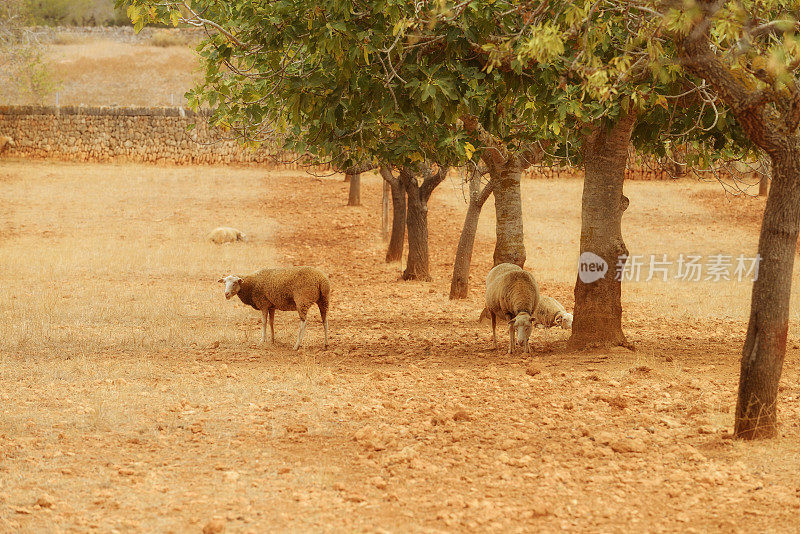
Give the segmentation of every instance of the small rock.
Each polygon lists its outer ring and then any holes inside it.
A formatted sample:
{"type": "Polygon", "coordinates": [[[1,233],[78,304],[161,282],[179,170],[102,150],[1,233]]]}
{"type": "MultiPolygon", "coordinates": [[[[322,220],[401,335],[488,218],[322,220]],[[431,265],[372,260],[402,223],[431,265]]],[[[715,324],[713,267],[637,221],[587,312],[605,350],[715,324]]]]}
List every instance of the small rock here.
{"type": "Polygon", "coordinates": [[[545,504],[541,503],[534,503],[531,507],[531,514],[533,518],[539,517],[543,517],[551,514],[549,508],[545,504]]]}
{"type": "Polygon", "coordinates": [[[220,534],[224,532],[226,527],[224,522],[220,520],[213,520],[206,523],[202,530],[203,534],[220,534]]]}
{"type": "Polygon", "coordinates": [[[527,366],[525,371],[527,375],[531,376],[535,376],[541,373],[542,369],[541,364],[540,364],[536,362],[532,363],[527,366]]]}
{"type": "Polygon", "coordinates": [[[281,467],[277,469],[277,473],[280,474],[286,474],[290,472],[290,468],[286,467],[281,467]]]}
{"type": "Polygon", "coordinates": [[[386,480],[379,476],[374,477],[370,479],[371,484],[377,488],[378,489],[383,490],[387,488],[387,484],[386,480]]]}
{"type": "Polygon", "coordinates": [[[54,499],[47,494],[41,494],[34,503],[42,508],[49,508],[53,507],[54,503],[54,499]]]}
{"type": "Polygon", "coordinates": [[[472,420],[471,419],[470,415],[464,410],[457,410],[453,415],[453,420],[457,422],[468,421],[472,420]]]}
{"type": "Polygon", "coordinates": [[[285,427],[287,433],[291,433],[300,434],[308,432],[308,426],[301,424],[292,424],[285,427]]]}
{"type": "Polygon", "coordinates": [[[621,453],[630,453],[628,452],[640,453],[646,451],[646,444],[639,438],[622,438],[611,442],[610,446],[614,452],[621,453]]]}

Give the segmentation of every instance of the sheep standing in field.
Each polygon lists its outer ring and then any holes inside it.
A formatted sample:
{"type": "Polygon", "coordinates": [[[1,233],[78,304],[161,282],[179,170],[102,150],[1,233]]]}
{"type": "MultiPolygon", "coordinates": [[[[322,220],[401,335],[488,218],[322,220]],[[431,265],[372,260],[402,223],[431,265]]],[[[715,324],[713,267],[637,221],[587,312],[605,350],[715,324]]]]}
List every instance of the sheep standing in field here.
{"type": "Polygon", "coordinates": [[[532,274],[513,264],[503,263],[494,267],[487,275],[485,301],[492,325],[494,347],[497,347],[496,332],[496,323],[498,315],[508,321],[510,341],[508,353],[512,354],[515,347],[515,340],[524,347],[526,353],[530,353],[529,339],[532,329],[532,316],[537,307],[539,299],[538,286],[532,274]]]}
{"type": "Polygon", "coordinates": [[[296,310],[300,318],[300,328],[294,350],[298,350],[304,337],[307,314],[311,306],[316,304],[319,308],[324,329],[324,348],[328,347],[328,327],[327,314],[329,303],[330,283],[325,274],[313,267],[291,267],[287,268],[263,269],[253,274],[241,277],[232,275],[223,278],[218,281],[225,284],[225,295],[227,300],[237,294],[242,302],[262,312],[263,316],[261,343],[266,342],[266,324],[269,319],[272,343],[275,343],[274,328],[274,310],[288,311],[296,310]]]}
{"type": "Polygon", "coordinates": [[[220,244],[239,241],[246,241],[246,235],[242,232],[234,228],[228,227],[218,227],[211,231],[208,236],[208,239],[215,244],[220,244]]]}
{"type": "Polygon", "coordinates": [[[540,298],[539,302],[534,314],[534,319],[537,327],[544,328],[549,328],[555,326],[559,326],[563,329],[572,330],[573,315],[567,312],[563,305],[553,298],[544,296],[540,298]]]}
{"type": "Polygon", "coordinates": [[[16,146],[12,138],[7,136],[0,136],[0,153],[4,152],[8,147],[14,147],[16,146]]]}

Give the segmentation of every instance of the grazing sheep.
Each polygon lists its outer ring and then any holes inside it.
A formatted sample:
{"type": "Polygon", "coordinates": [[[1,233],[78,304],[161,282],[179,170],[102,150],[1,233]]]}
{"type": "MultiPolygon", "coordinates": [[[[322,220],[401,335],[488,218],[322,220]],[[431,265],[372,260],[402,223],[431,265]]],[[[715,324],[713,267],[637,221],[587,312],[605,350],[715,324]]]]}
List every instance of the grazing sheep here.
{"type": "Polygon", "coordinates": [[[218,227],[208,234],[208,239],[212,242],[218,244],[222,244],[230,242],[242,241],[246,241],[246,235],[237,229],[229,227],[218,227]]]}
{"type": "Polygon", "coordinates": [[[329,303],[330,283],[325,274],[313,267],[291,267],[287,268],[263,269],[253,274],[241,277],[232,275],[223,278],[218,281],[225,284],[225,295],[227,300],[237,294],[242,302],[262,312],[263,316],[261,343],[266,342],[266,325],[269,318],[272,342],[275,343],[274,328],[274,310],[288,311],[296,310],[300,318],[300,328],[294,350],[298,350],[302,342],[305,330],[307,313],[312,305],[318,304],[324,328],[324,348],[328,347],[328,327],[327,314],[329,303]]]}
{"type": "Polygon", "coordinates": [[[541,297],[534,314],[534,319],[537,327],[544,328],[549,328],[555,326],[559,326],[563,329],[570,330],[572,327],[573,315],[567,312],[563,305],[551,297],[541,297]]]}
{"type": "Polygon", "coordinates": [[[7,147],[15,147],[16,145],[11,137],[5,136],[0,136],[0,153],[4,152],[5,151],[7,147]]]}
{"type": "Polygon", "coordinates": [[[529,339],[532,328],[532,318],[534,311],[537,307],[539,296],[538,286],[532,274],[513,264],[503,263],[494,267],[487,275],[485,301],[487,310],[492,322],[493,338],[494,346],[497,347],[496,332],[496,320],[498,315],[508,320],[510,341],[508,353],[512,353],[515,347],[515,330],[517,343],[524,346],[525,353],[530,353],[529,339]]]}

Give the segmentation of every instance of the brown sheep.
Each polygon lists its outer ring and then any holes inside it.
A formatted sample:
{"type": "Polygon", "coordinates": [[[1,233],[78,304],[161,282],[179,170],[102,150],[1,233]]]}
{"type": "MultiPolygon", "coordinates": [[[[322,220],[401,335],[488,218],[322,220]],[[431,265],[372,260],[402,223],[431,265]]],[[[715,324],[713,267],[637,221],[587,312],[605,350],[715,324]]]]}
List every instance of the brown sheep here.
{"type": "Polygon", "coordinates": [[[237,294],[242,302],[262,312],[263,316],[261,343],[266,342],[266,324],[269,319],[272,343],[275,343],[274,328],[274,310],[288,311],[296,310],[300,318],[300,328],[294,350],[298,350],[304,337],[307,314],[311,306],[316,304],[319,308],[324,328],[324,348],[328,348],[328,328],[327,313],[329,304],[330,284],[325,274],[313,267],[291,267],[285,268],[264,269],[250,275],[241,277],[232,275],[222,278],[218,281],[225,284],[225,295],[227,300],[237,294]]]}
{"type": "Polygon", "coordinates": [[[538,286],[532,274],[513,264],[507,263],[501,263],[493,268],[487,276],[486,285],[485,304],[492,322],[493,340],[495,348],[497,346],[496,333],[496,320],[498,315],[508,320],[510,341],[508,353],[512,353],[515,347],[515,341],[524,347],[525,353],[530,353],[529,339],[532,329],[532,317],[537,307],[539,299],[538,286]]]}

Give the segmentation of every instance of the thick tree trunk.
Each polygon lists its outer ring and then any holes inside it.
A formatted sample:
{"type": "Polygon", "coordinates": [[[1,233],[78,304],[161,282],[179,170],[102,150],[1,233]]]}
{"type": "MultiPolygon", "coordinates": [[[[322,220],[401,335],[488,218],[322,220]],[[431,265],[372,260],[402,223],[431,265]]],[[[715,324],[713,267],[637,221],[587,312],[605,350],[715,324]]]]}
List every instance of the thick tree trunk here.
{"type": "Polygon", "coordinates": [[[360,188],[361,180],[360,181],[361,175],[359,174],[353,174],[351,175],[345,175],[350,177],[349,182],[349,191],[348,206],[361,206],[360,188]]]}
{"type": "Polygon", "coordinates": [[[406,191],[407,199],[407,209],[406,218],[408,237],[408,253],[405,271],[403,273],[403,279],[407,280],[412,279],[427,281],[431,280],[429,267],[427,199],[423,197],[415,177],[404,170],[400,174],[400,179],[406,191]]]}
{"type": "Polygon", "coordinates": [[[777,394],[786,348],[793,267],[800,224],[800,150],[796,146],[791,152],[772,156],[772,185],[766,204],[759,240],[758,253],[761,260],[757,278],[753,284],[749,324],[742,355],[734,434],[738,438],[749,439],[772,437],[777,433],[777,394]]]}
{"type": "Polygon", "coordinates": [[[693,26],[678,42],[684,64],[696,74],[709,81],[715,92],[734,114],[748,138],[769,156],[772,168],[770,185],[759,238],[758,253],[761,260],[757,279],[753,283],[749,324],[742,355],[734,434],[737,438],[752,439],[777,435],[777,393],[786,347],[793,264],[800,224],[800,140],[797,134],[797,95],[792,91],[774,92],[765,100],[752,76],[733,70],[725,58],[711,47],[709,41],[710,21],[721,7],[721,3],[705,0],[697,3],[700,9],[693,26]]]}
{"type": "Polygon", "coordinates": [[[381,210],[381,236],[383,241],[388,241],[389,237],[389,211],[391,191],[389,183],[384,180],[382,189],[381,210]]]}
{"type": "Polygon", "coordinates": [[[626,341],[622,329],[621,280],[616,275],[619,262],[624,265],[628,252],[621,233],[621,220],[629,201],[623,194],[623,186],[630,139],[636,117],[632,112],[610,127],[598,126],[584,141],[584,161],[585,175],[582,204],[582,224],[580,244],[580,254],[590,253],[600,257],[608,266],[604,276],[594,281],[587,278],[580,270],[574,290],[575,299],[574,318],[569,346],[576,349],[592,346],[605,346],[624,345],[626,341]]]}
{"type": "MultiPolygon", "coordinates": [[[[492,173],[492,181],[494,182],[493,193],[495,199],[496,221],[496,243],[493,257],[495,266],[501,263],[511,263],[523,267],[526,259],[522,214],[521,187],[521,179],[523,167],[518,158],[512,157],[499,169],[499,173],[492,173]]],[[[492,166],[489,173],[493,172],[492,166]]]]}
{"type": "Polygon", "coordinates": [[[402,260],[405,239],[406,217],[406,195],[405,190],[399,179],[394,176],[388,167],[381,167],[380,172],[385,182],[389,184],[391,193],[392,209],[392,224],[390,238],[385,259],[386,262],[389,263],[402,260]]]}
{"type": "Polygon", "coordinates": [[[453,300],[466,298],[468,294],[470,266],[479,219],[482,208],[491,193],[494,183],[490,181],[481,192],[480,183],[480,174],[475,172],[470,181],[470,199],[455,258],[449,298],[453,300]]]}

